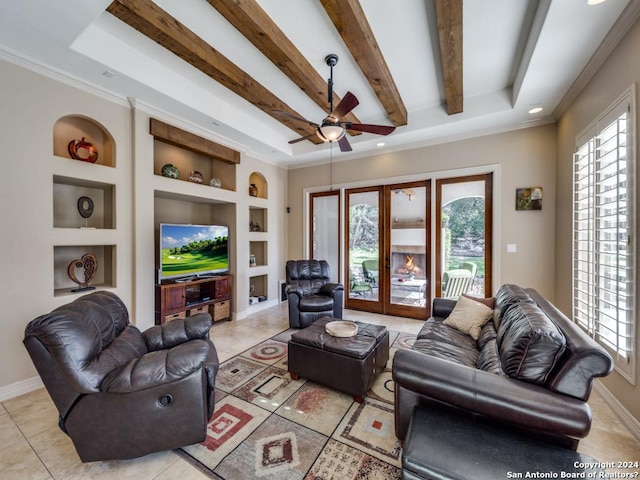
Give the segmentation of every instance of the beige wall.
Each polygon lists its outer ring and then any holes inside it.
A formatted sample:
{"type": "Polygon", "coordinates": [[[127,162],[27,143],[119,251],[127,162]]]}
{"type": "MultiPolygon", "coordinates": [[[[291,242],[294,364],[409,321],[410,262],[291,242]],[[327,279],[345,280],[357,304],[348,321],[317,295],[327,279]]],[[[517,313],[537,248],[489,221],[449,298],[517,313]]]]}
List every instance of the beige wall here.
{"type": "MultiPolygon", "coordinates": [[[[126,101],[109,100],[45,77],[0,59],[0,144],[2,172],[0,176],[0,223],[2,231],[0,238],[0,303],[2,307],[0,343],[0,398],[10,396],[14,389],[23,394],[15,383],[35,378],[36,372],[22,343],[26,324],[34,318],[74,299],[76,295],[54,296],[54,275],[65,275],[60,270],[54,271],[54,246],[72,246],[115,245],[115,273],[111,290],[121,296],[127,305],[131,306],[132,294],[131,180],[130,114],[126,101]],[[77,228],[54,228],[54,188],[53,175],[82,179],[86,173],[92,181],[116,185],[115,201],[116,223],[113,229],[81,231],[77,228]],[[116,167],[97,166],[53,155],[54,126],[61,117],[80,113],[103,126],[115,140],[116,167]]],[[[98,265],[99,271],[105,271],[107,265],[98,265]]],[[[69,210],[78,218],[72,203],[69,210]]]]}
{"type": "MultiPolygon", "coordinates": [[[[555,169],[556,147],[555,125],[545,125],[531,128],[406,151],[337,162],[333,165],[333,185],[356,183],[380,184],[391,183],[391,178],[438,178],[458,176],[466,172],[478,172],[495,170],[494,188],[496,243],[494,251],[496,272],[494,279],[498,286],[502,283],[515,283],[536,288],[553,300],[554,290],[555,195],[556,173],[555,169]],[[544,188],[543,211],[515,211],[515,188],[540,186],[544,188]],[[517,253],[506,253],[506,244],[517,244],[517,253]]],[[[305,258],[303,228],[306,189],[329,185],[329,164],[289,170],[289,202],[290,210],[288,259],[305,258]]]]}
{"type": "MultiPolygon", "coordinates": [[[[0,228],[0,302],[2,309],[0,343],[0,401],[24,393],[40,385],[35,369],[22,343],[25,327],[30,320],[80,296],[66,291],[63,295],[54,295],[54,276],[66,276],[66,271],[54,270],[54,246],[114,246],[113,279],[107,289],[119,295],[128,307],[132,321],[144,329],[154,324],[156,249],[156,221],[219,223],[230,225],[232,238],[233,308],[235,318],[241,318],[258,309],[248,305],[250,281],[249,264],[249,206],[264,208],[268,219],[267,248],[268,264],[259,270],[268,280],[269,302],[260,303],[259,308],[279,303],[278,281],[283,277],[286,246],[286,221],[285,210],[287,170],[243,154],[239,165],[235,169],[235,189],[218,189],[177,181],[166,189],[167,179],[154,175],[153,138],[149,133],[149,116],[154,117],[188,130],[192,125],[147,106],[136,105],[133,109],[126,100],[71,85],[64,79],[56,80],[0,59],[0,144],[2,172],[0,179],[0,228]],[[64,158],[66,153],[54,155],[54,124],[65,115],[81,115],[92,119],[106,129],[114,140],[116,161],[114,168],[64,158]],[[114,185],[114,227],[85,230],[68,226],[66,217],[54,228],[54,195],[56,205],[84,194],[82,182],[87,179],[94,184],[114,185]],[[268,184],[269,198],[254,199],[247,194],[252,172],[259,172],[268,184]],[[53,176],[77,179],[70,194],[65,185],[54,185],[53,176]]],[[[78,216],[74,204],[65,213],[72,219],[78,216]]],[[[106,265],[99,265],[99,272],[105,271],[106,265]]],[[[70,137],[63,140],[65,149],[70,137]]]]}
{"type": "MultiPolygon", "coordinates": [[[[571,262],[572,234],[572,157],[574,150],[576,136],[631,85],[640,82],[640,22],[637,23],[623,39],[590,82],[558,122],[558,189],[556,256],[558,260],[556,271],[556,305],[567,314],[571,311],[572,266],[571,262]]],[[[639,386],[634,386],[615,372],[603,380],[604,384],[634,417],[640,421],[639,386]]],[[[636,362],[640,361],[640,343],[636,332],[636,362]]],[[[640,134],[640,122],[636,122],[636,144],[640,134]]],[[[636,205],[640,207],[639,194],[636,199],[636,205]]],[[[637,257],[636,272],[640,263],[637,257]]],[[[637,251],[640,246],[636,238],[637,251]]]]}

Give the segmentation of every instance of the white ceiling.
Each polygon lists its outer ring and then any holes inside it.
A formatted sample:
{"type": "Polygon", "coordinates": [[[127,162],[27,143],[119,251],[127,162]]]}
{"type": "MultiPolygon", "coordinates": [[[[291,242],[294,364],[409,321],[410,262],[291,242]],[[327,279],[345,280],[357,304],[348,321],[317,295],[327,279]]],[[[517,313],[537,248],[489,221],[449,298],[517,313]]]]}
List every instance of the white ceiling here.
{"type": "MultiPolygon", "coordinates": [[[[448,116],[444,107],[444,92],[432,0],[400,0],[394,3],[377,0],[359,0],[408,111],[408,123],[387,137],[367,134],[349,138],[354,152],[342,153],[335,147],[334,160],[343,160],[382,151],[395,151],[443,141],[553,121],[552,114],[623,11],[640,0],[609,0],[597,6],[588,6],[585,0],[465,0],[463,14],[464,113],[448,116]],[[544,106],[543,112],[532,116],[527,113],[532,103],[544,106]],[[375,146],[380,141],[387,143],[383,148],[375,146]]],[[[306,141],[291,145],[287,143],[298,135],[215,81],[105,11],[111,0],[4,0],[0,2],[0,46],[5,58],[22,58],[74,79],[172,114],[209,133],[211,139],[261,159],[288,166],[327,161],[329,144],[315,145],[306,141]],[[115,74],[109,78],[103,75],[107,69],[115,74]]],[[[354,112],[362,123],[390,124],[380,103],[318,0],[257,0],[260,5],[325,79],[330,73],[324,59],[328,53],[337,53],[340,59],[334,70],[334,89],[341,98],[349,90],[361,101],[354,112]]],[[[216,11],[204,0],[153,0],[160,6],[310,121],[320,123],[326,114],[216,11]]]]}

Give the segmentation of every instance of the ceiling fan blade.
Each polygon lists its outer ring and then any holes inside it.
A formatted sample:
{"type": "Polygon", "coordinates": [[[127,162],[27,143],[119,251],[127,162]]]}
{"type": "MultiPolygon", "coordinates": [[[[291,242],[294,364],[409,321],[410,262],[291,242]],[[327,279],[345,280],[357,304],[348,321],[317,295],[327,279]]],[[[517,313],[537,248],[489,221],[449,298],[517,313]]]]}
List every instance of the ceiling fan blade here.
{"type": "Polygon", "coordinates": [[[393,132],[396,127],[392,126],[365,124],[352,123],[348,122],[343,122],[342,125],[348,130],[352,130],[383,135],[387,135],[393,132]]]}
{"type": "Polygon", "coordinates": [[[305,136],[292,140],[287,143],[292,144],[293,144],[306,140],[308,140],[316,136],[316,134],[312,134],[305,136]]]}
{"type": "Polygon", "coordinates": [[[281,110],[272,110],[272,113],[277,114],[275,115],[285,116],[290,118],[296,120],[309,124],[309,125],[317,128],[319,125],[304,118],[281,110]]]}
{"type": "Polygon", "coordinates": [[[343,135],[338,141],[338,142],[341,152],[347,152],[352,151],[352,148],[350,144],[346,135],[343,135]]]}
{"type": "Polygon", "coordinates": [[[338,120],[348,113],[359,104],[359,102],[355,95],[348,91],[334,110],[330,115],[338,120]]]}

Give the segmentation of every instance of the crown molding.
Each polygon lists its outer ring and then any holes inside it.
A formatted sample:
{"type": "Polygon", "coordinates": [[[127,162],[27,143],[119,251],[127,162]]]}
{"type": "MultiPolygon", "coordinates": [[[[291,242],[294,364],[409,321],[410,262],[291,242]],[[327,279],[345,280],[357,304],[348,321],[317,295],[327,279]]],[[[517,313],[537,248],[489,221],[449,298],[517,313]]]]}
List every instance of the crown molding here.
{"type": "Polygon", "coordinates": [[[605,37],[603,41],[592,56],[552,113],[553,118],[557,120],[565,113],[605,62],[619,43],[640,17],[640,0],[632,0],[619,17],[605,37]]]}
{"type": "Polygon", "coordinates": [[[0,46],[0,59],[51,79],[96,96],[116,104],[124,106],[129,106],[128,102],[126,98],[89,82],[81,81],[65,72],[26,55],[17,52],[4,46],[0,46]]]}

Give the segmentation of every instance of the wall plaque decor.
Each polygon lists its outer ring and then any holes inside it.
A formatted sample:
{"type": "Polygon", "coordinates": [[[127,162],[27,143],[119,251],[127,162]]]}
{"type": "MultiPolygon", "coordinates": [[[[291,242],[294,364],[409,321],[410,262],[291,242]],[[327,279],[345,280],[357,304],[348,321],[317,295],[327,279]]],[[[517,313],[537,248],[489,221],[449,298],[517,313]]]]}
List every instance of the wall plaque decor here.
{"type": "Polygon", "coordinates": [[[79,285],[79,288],[70,290],[73,292],[81,292],[96,289],[88,284],[90,283],[98,269],[98,262],[97,257],[93,254],[89,253],[83,255],[80,259],[76,259],[70,262],[67,271],[68,275],[71,280],[79,285]],[[80,273],[84,280],[79,279],[76,271],[81,269],[80,273]]]}
{"type": "Polygon", "coordinates": [[[530,187],[528,188],[520,188],[516,189],[516,210],[542,210],[542,197],[543,187],[530,187]]]}

